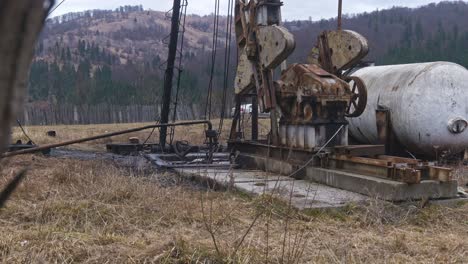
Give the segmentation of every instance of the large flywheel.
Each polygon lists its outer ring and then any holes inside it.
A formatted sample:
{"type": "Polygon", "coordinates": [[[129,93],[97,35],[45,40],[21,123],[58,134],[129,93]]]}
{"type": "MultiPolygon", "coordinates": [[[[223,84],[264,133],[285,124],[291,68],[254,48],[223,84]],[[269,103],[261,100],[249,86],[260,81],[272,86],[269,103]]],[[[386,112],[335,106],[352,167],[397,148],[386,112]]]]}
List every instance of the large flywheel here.
{"type": "Polygon", "coordinates": [[[346,117],[359,117],[365,111],[367,103],[367,89],[363,81],[358,77],[352,76],[348,76],[343,78],[350,86],[350,88],[352,95],[351,99],[346,110],[346,117]]]}

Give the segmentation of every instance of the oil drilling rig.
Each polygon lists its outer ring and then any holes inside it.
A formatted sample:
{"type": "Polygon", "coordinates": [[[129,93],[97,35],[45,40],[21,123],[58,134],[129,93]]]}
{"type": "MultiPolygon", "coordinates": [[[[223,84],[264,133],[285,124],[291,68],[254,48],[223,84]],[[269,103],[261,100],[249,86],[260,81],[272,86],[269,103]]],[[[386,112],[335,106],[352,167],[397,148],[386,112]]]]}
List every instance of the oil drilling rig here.
{"type": "MultiPolygon", "coordinates": [[[[281,25],[281,10],[283,3],[279,0],[250,1],[236,0],[234,6],[234,23],[238,57],[238,63],[234,86],[236,107],[229,136],[227,153],[211,153],[205,161],[197,164],[205,154],[193,153],[184,156],[184,162],[171,154],[154,154],[151,159],[161,167],[174,168],[217,168],[222,170],[227,167],[251,170],[263,170],[300,179],[306,179],[333,187],[392,201],[429,198],[452,198],[457,196],[457,182],[453,178],[452,169],[436,166],[436,162],[427,162],[411,157],[396,155],[398,142],[388,109],[369,107],[368,92],[365,80],[355,73],[370,50],[365,37],[356,32],[342,29],[342,1],[339,1],[338,29],[321,32],[310,52],[307,63],[286,63],[296,46],[293,34],[281,25]],[[377,130],[377,142],[373,141],[372,145],[350,144],[349,130],[362,130],[357,126],[349,126],[363,115],[373,115],[374,124],[369,125],[377,130]],[[268,113],[270,118],[270,132],[266,138],[259,138],[259,112],[268,113]],[[250,136],[242,124],[242,105],[245,101],[252,104],[250,136]],[[278,68],[282,69],[280,78],[274,79],[278,68]]],[[[463,133],[466,120],[459,117],[457,125],[459,133],[463,133]]],[[[218,140],[211,130],[205,133],[218,140]]],[[[468,142],[465,132],[462,146],[468,142]]],[[[468,71],[463,74],[468,79],[468,71]]],[[[372,100],[376,97],[371,93],[372,100]]]]}
{"type": "MultiPolygon", "coordinates": [[[[247,168],[259,168],[299,178],[306,178],[323,184],[368,195],[377,195],[388,200],[420,199],[424,197],[439,198],[455,197],[457,190],[457,184],[452,177],[451,169],[439,167],[432,163],[402,156],[393,156],[395,141],[391,141],[393,136],[390,119],[385,115],[386,111],[372,109],[376,121],[374,125],[378,131],[378,145],[349,145],[349,123],[363,114],[368,106],[368,91],[364,80],[352,73],[369,52],[369,47],[366,39],[358,33],[350,30],[343,30],[341,17],[342,1],[339,0],[338,25],[336,30],[328,30],[321,33],[309,55],[307,64],[295,63],[287,64],[286,60],[295,49],[295,38],[286,28],[281,26],[281,8],[283,4],[280,0],[250,1],[237,0],[235,7],[235,29],[239,56],[239,60],[235,82],[236,109],[231,130],[229,144],[231,151],[238,153],[238,163],[247,168]],[[246,139],[246,134],[240,129],[241,103],[249,100],[252,102],[252,133],[250,139],[246,139]],[[270,113],[271,130],[267,139],[258,140],[258,121],[257,102],[260,111],[270,113]],[[281,66],[281,77],[274,81],[274,71],[281,66]]],[[[457,127],[466,127],[466,119],[459,118],[457,127]]]]}
{"type": "Polygon", "coordinates": [[[438,162],[429,162],[416,158],[409,150],[426,157],[437,158],[437,153],[450,150],[459,153],[468,148],[467,95],[468,71],[463,67],[449,63],[435,63],[362,68],[363,60],[369,52],[369,46],[365,37],[354,31],[342,29],[342,0],[338,5],[337,28],[320,33],[305,63],[286,62],[296,47],[294,35],[281,25],[283,3],[279,0],[235,0],[230,8],[234,11],[233,22],[238,52],[238,64],[234,84],[236,106],[226,148],[220,147],[220,131],[215,131],[210,120],[177,123],[169,121],[172,83],[179,35],[181,0],[174,0],[174,6],[161,123],[140,128],[4,154],[10,156],[149,129],[160,129],[160,143],[109,144],[107,149],[115,153],[150,150],[147,157],[159,167],[169,169],[203,169],[215,175],[231,169],[262,170],[300,180],[307,180],[328,186],[390,201],[455,198],[458,194],[458,185],[452,169],[438,166],[438,162]],[[205,124],[206,146],[193,146],[172,141],[166,146],[167,128],[205,124]],[[250,101],[252,106],[250,136],[242,124],[242,105],[250,101]],[[266,138],[259,137],[259,112],[268,113],[270,128],[266,138]],[[443,109],[436,114],[429,108],[443,109]]]}

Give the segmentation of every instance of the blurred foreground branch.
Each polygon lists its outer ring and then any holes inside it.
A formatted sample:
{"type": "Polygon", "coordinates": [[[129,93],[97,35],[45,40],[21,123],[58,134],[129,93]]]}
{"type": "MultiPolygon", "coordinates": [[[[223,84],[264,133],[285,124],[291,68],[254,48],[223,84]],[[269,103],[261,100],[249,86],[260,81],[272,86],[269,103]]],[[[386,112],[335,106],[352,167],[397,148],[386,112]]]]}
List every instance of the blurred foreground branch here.
{"type": "MultiPolygon", "coordinates": [[[[30,65],[34,52],[36,41],[43,26],[50,9],[54,4],[55,0],[2,0],[0,3],[0,57],[2,61],[0,64],[0,154],[5,151],[10,141],[11,126],[21,108],[26,90],[26,84],[30,65]]],[[[18,185],[25,172],[21,172],[0,194],[2,201],[0,208],[8,197],[18,185]]]]}

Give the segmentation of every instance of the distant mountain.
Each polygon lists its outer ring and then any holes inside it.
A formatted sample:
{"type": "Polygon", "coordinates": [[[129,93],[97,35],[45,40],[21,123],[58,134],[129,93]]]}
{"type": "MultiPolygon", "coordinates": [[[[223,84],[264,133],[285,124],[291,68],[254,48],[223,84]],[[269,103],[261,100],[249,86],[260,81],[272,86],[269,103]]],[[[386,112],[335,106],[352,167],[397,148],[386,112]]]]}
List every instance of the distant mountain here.
{"type": "MultiPolygon", "coordinates": [[[[368,39],[370,47],[370,53],[366,59],[374,61],[378,64],[389,64],[444,60],[454,61],[468,67],[468,53],[466,49],[468,45],[468,3],[464,1],[454,1],[428,5],[413,9],[409,8],[395,7],[391,9],[359,14],[351,16],[346,16],[343,20],[343,28],[353,30],[363,35],[368,39]]],[[[292,56],[292,60],[304,60],[315,42],[316,36],[323,30],[336,28],[336,19],[315,22],[305,21],[292,21],[285,24],[295,34],[297,46],[296,51],[292,56]]]]}
{"type": "MultiPolygon", "coordinates": [[[[144,10],[142,6],[125,6],[113,11],[109,10],[92,10],[84,12],[68,14],[48,20],[37,47],[34,62],[31,68],[29,87],[30,101],[66,102],[76,104],[95,104],[105,102],[116,104],[149,104],[160,103],[163,75],[167,55],[170,27],[170,15],[162,12],[144,10]]],[[[209,54],[212,48],[213,16],[201,16],[192,15],[187,17],[184,35],[183,62],[187,70],[183,72],[181,83],[181,96],[190,101],[199,101],[205,96],[202,96],[210,66],[209,54]]],[[[218,45],[224,49],[227,19],[222,17],[219,20],[219,36],[218,45]]],[[[221,74],[221,60],[218,60],[215,75],[221,74]]]]}
{"type": "MultiPolygon", "coordinates": [[[[135,62],[144,62],[156,57],[166,57],[168,37],[170,30],[170,14],[156,11],[145,11],[142,6],[126,6],[113,11],[107,10],[94,10],[83,12],[66,14],[62,16],[49,19],[43,32],[40,44],[42,49],[37,54],[37,59],[55,59],[54,50],[57,46],[61,48],[70,48],[74,53],[73,59],[82,60],[78,52],[80,48],[80,41],[84,41],[87,46],[93,45],[102,49],[118,59],[121,64],[126,64],[129,59],[135,62]]],[[[210,45],[213,27],[213,16],[206,16],[202,17],[191,15],[186,18],[185,43],[185,52],[189,53],[212,49],[210,45]]],[[[220,18],[220,35],[225,34],[226,18],[220,18]]]]}
{"type": "MultiPolygon", "coordinates": [[[[31,69],[29,85],[30,101],[46,101],[50,103],[96,104],[105,102],[115,104],[160,104],[162,87],[164,62],[166,58],[170,22],[166,14],[162,12],[144,10],[142,6],[125,6],[113,11],[97,10],[68,14],[48,20],[36,50],[36,56],[31,69]]],[[[453,61],[468,67],[468,4],[462,1],[433,4],[414,9],[394,7],[395,8],[350,16],[345,16],[343,23],[344,28],[357,31],[368,39],[371,51],[366,60],[372,60],[379,64],[391,64],[443,60],[453,61]]],[[[210,77],[213,28],[213,16],[192,16],[187,16],[183,55],[184,66],[181,83],[181,100],[185,103],[204,103],[210,77]]],[[[289,21],[284,24],[296,37],[297,49],[287,62],[304,62],[318,35],[323,30],[336,28],[336,19],[316,21],[289,21]]],[[[217,55],[217,62],[214,73],[215,98],[221,93],[226,29],[226,17],[221,17],[217,55]]],[[[236,54],[234,41],[230,67],[230,88],[235,71],[236,54]]],[[[288,8],[287,2],[283,8],[288,8]]]]}

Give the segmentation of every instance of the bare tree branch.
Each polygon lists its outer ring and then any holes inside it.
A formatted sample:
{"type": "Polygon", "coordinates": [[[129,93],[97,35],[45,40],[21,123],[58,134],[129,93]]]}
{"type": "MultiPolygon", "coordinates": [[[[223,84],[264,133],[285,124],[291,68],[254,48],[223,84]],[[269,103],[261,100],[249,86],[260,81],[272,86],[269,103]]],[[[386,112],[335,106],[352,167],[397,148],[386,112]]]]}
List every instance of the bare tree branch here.
{"type": "Polygon", "coordinates": [[[5,150],[10,138],[11,125],[22,105],[26,88],[26,83],[29,67],[31,62],[36,41],[41,30],[49,9],[54,4],[53,0],[4,0],[0,2],[0,57],[3,61],[0,65],[0,150],[5,150]]]}
{"type": "MultiPolygon", "coordinates": [[[[24,98],[29,68],[31,62],[36,41],[49,11],[56,1],[53,0],[2,0],[0,3],[0,57],[3,61],[0,65],[0,153],[5,152],[10,140],[11,126],[21,108],[24,98]]],[[[0,194],[0,209],[25,175],[25,170],[15,177],[12,181],[0,194]]]]}

